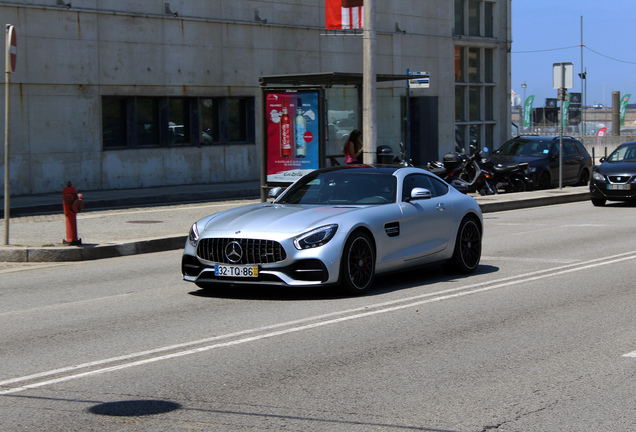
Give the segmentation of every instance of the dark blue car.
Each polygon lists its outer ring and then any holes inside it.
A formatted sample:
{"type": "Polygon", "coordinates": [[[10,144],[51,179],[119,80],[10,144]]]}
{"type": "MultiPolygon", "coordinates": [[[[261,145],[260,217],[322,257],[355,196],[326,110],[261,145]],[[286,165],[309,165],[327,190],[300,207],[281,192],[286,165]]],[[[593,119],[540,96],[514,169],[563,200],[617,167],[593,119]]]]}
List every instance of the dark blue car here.
{"type": "MultiPolygon", "coordinates": [[[[495,151],[489,159],[491,163],[502,166],[519,163],[529,163],[525,174],[528,189],[545,189],[559,185],[559,155],[560,137],[536,136],[519,136],[508,141],[495,151]]],[[[563,137],[563,155],[562,186],[570,185],[583,186],[589,183],[592,167],[592,158],[580,141],[570,137],[563,137]]]]}
{"type": "Polygon", "coordinates": [[[601,165],[594,167],[590,184],[590,196],[592,203],[596,206],[602,206],[608,201],[636,201],[636,142],[627,142],[622,144],[617,148],[606,158],[600,158],[601,165]]]}

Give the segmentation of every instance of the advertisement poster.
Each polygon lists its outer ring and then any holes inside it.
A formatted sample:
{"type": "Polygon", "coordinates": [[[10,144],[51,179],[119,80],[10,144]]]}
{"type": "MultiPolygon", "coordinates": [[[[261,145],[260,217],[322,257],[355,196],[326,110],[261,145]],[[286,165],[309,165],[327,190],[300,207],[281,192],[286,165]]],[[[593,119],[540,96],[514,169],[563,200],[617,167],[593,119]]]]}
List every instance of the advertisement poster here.
{"type": "Polygon", "coordinates": [[[300,91],[296,92],[267,92],[265,105],[267,138],[266,146],[267,152],[267,182],[274,182],[291,183],[304,174],[319,168],[319,95],[317,91],[300,91]]]}

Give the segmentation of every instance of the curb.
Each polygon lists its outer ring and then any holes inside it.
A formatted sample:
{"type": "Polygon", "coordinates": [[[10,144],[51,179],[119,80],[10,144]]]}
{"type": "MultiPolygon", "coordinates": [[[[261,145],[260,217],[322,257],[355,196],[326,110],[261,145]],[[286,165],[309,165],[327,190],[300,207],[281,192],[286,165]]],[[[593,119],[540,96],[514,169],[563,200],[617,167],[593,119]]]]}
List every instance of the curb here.
{"type": "Polygon", "coordinates": [[[183,236],[165,237],[138,240],[113,244],[68,246],[64,247],[10,247],[0,248],[0,262],[67,262],[93,260],[131,255],[183,249],[188,235],[183,236]]]}
{"type": "Polygon", "coordinates": [[[589,192],[581,192],[583,193],[567,194],[557,194],[539,197],[497,202],[488,202],[488,197],[483,197],[476,199],[479,203],[482,213],[486,213],[520,209],[568,203],[590,200],[589,192]]]}

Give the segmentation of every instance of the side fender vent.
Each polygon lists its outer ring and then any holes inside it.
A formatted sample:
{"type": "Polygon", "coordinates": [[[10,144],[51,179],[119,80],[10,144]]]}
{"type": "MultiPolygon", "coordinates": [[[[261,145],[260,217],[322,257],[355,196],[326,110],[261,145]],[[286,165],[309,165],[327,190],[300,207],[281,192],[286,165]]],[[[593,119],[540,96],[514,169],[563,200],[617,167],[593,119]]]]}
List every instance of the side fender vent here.
{"type": "Polygon", "coordinates": [[[393,222],[385,224],[385,231],[388,237],[396,237],[400,235],[400,231],[399,222],[393,222]]]}

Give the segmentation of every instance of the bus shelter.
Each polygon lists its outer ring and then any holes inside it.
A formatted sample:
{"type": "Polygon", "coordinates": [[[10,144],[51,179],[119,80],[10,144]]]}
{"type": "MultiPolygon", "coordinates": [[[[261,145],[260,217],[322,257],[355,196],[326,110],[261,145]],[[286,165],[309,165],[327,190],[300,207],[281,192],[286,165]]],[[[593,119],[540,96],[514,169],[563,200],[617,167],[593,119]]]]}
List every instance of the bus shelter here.
{"type": "MultiPolygon", "coordinates": [[[[261,145],[261,200],[265,202],[269,189],[279,186],[286,187],[302,175],[319,168],[343,164],[342,146],[353,129],[362,129],[362,90],[363,74],[329,72],[306,74],[263,76],[258,79],[261,87],[263,121],[261,145]]],[[[409,75],[377,75],[378,138],[378,145],[388,143],[394,152],[399,151],[399,143],[408,143],[408,80],[414,78],[409,75]]]]}

